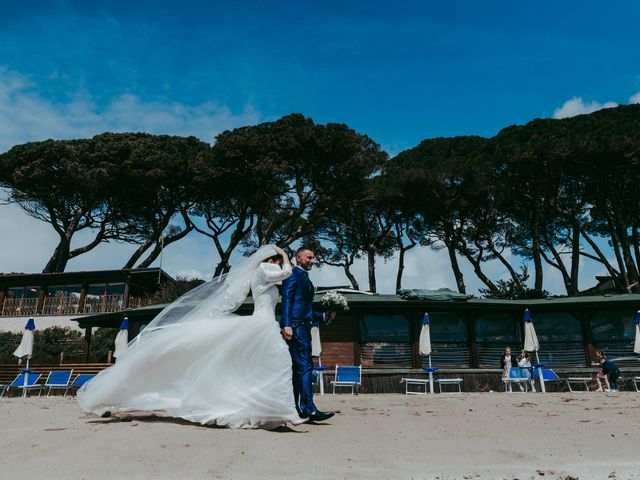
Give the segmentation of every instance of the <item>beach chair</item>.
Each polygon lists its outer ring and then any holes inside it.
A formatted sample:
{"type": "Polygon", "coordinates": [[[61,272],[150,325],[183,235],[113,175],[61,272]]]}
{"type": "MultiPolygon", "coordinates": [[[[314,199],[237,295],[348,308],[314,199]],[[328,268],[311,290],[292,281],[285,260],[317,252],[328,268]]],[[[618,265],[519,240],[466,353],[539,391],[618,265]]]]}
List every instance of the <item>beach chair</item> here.
{"type": "Polygon", "coordinates": [[[23,391],[23,395],[26,395],[27,391],[40,389],[43,387],[37,383],[42,375],[40,374],[30,372],[27,379],[27,383],[25,386],[25,378],[26,372],[22,372],[16,377],[12,383],[7,385],[3,385],[2,393],[0,393],[0,397],[6,393],[11,391],[11,389],[20,389],[23,391]]]}
{"type": "Polygon", "coordinates": [[[73,370],[65,370],[61,371],[50,371],[44,385],[44,388],[48,388],[47,397],[50,397],[51,391],[56,389],[60,390],[64,389],[64,397],[68,392],[69,388],[69,384],[72,376],[73,370]]]}
{"type": "Polygon", "coordinates": [[[523,391],[527,391],[530,378],[529,373],[526,369],[519,367],[511,367],[509,371],[509,378],[503,378],[502,380],[505,386],[505,392],[512,393],[512,384],[518,384],[523,387],[523,391]]]}
{"type": "MultiPolygon", "coordinates": [[[[561,378],[555,373],[553,369],[547,368],[542,368],[543,378],[546,384],[548,382],[563,383],[566,385],[569,392],[574,393],[580,391],[589,391],[588,382],[592,380],[590,377],[575,377],[561,378]],[[581,384],[585,386],[585,390],[575,390],[572,388],[572,384],[581,384]]],[[[534,370],[534,375],[539,379],[538,369],[534,370]]]]}
{"type": "Polygon", "coordinates": [[[330,383],[333,385],[333,394],[335,394],[337,387],[345,387],[351,388],[351,394],[357,394],[357,388],[361,383],[361,366],[342,366],[336,365],[335,376],[335,380],[330,383]]]}
{"type": "Polygon", "coordinates": [[[462,393],[461,387],[463,380],[462,378],[440,378],[435,380],[435,382],[438,386],[439,393],[444,394],[453,394],[462,393]],[[442,390],[442,385],[449,385],[456,386],[457,390],[448,391],[446,392],[442,390]]]}
{"type": "Polygon", "coordinates": [[[640,377],[634,377],[633,381],[636,392],[640,392],[640,377]]]}
{"type": "Polygon", "coordinates": [[[69,390],[73,392],[77,392],[78,389],[82,387],[85,383],[89,381],[94,377],[95,377],[95,374],[78,374],[76,378],[74,380],[69,386],[69,390]]]}

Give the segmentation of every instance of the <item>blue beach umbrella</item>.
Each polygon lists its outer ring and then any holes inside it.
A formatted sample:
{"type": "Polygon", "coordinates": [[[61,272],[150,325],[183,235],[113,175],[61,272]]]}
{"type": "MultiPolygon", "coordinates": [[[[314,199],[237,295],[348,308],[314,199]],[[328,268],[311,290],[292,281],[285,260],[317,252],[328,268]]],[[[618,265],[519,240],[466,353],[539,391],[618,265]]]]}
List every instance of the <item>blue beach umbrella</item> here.
{"type": "MultiPolygon", "coordinates": [[[[28,384],[29,365],[29,361],[33,353],[35,323],[33,318],[30,318],[26,324],[24,329],[22,338],[18,348],[14,351],[13,355],[21,359],[26,358],[26,366],[24,378],[24,387],[28,384]]],[[[22,391],[26,393],[26,388],[22,391]]]]}
{"type": "Polygon", "coordinates": [[[636,325],[635,340],[634,349],[634,353],[639,354],[640,354],[640,309],[636,314],[634,320],[636,325]]]}
{"type": "Polygon", "coordinates": [[[129,318],[125,317],[122,322],[118,333],[115,340],[115,350],[113,355],[115,359],[116,358],[122,355],[126,351],[128,344],[128,319],[129,318]]]}

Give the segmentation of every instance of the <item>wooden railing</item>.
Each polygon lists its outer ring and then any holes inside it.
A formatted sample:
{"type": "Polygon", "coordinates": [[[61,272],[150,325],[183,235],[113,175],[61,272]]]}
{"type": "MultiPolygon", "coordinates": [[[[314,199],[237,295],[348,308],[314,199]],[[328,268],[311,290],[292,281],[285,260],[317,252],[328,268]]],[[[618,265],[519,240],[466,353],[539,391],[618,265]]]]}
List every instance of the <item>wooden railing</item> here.
{"type": "Polygon", "coordinates": [[[120,311],[124,309],[124,295],[104,295],[99,297],[87,297],[85,300],[85,304],[83,309],[83,313],[103,313],[120,311]]]}
{"type": "MultiPolygon", "coordinates": [[[[6,298],[0,305],[0,316],[59,315],[90,314],[124,311],[125,300],[122,294],[116,295],[107,295],[91,297],[87,296],[82,309],[79,296],[65,296],[45,297],[41,307],[38,304],[38,298],[6,298]]],[[[126,308],[139,308],[153,303],[148,297],[130,297],[126,308]]]]}
{"type": "Polygon", "coordinates": [[[79,312],[80,304],[79,296],[57,296],[55,297],[45,297],[42,312],[43,315],[55,315],[76,314],[79,312]]]}
{"type": "Polygon", "coordinates": [[[37,314],[38,298],[6,298],[3,303],[2,308],[2,316],[24,316],[37,314]]]}

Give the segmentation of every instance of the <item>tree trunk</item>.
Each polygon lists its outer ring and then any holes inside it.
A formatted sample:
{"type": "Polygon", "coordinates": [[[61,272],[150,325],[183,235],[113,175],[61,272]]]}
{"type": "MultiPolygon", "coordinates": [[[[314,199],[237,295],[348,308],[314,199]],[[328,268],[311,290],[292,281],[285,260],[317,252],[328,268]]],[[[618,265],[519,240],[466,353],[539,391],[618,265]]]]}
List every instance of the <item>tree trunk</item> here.
{"type": "Polygon", "coordinates": [[[42,273],[46,273],[63,272],[69,259],[70,245],[70,240],[65,236],[61,235],[60,240],[51,257],[45,266],[42,273]]]}
{"type": "Polygon", "coordinates": [[[350,269],[350,265],[354,262],[352,258],[350,263],[345,263],[344,267],[345,274],[351,283],[352,287],[356,290],[360,290],[360,288],[356,278],[352,273],[350,269]]]}
{"type": "Polygon", "coordinates": [[[540,240],[537,228],[534,228],[534,235],[532,241],[532,254],[534,265],[534,272],[535,276],[534,285],[534,291],[536,292],[537,296],[541,297],[543,289],[543,271],[541,253],[541,249],[540,240]]]}
{"type": "Polygon", "coordinates": [[[375,250],[367,250],[368,273],[369,283],[369,292],[376,293],[376,289],[375,264],[375,250]]]}
{"type": "Polygon", "coordinates": [[[450,262],[455,279],[457,288],[460,293],[466,293],[466,289],[462,273],[460,269],[458,261],[456,255],[456,249],[451,246],[450,247],[447,243],[446,247],[449,254],[450,262]]]}
{"type": "Polygon", "coordinates": [[[148,268],[158,257],[164,248],[173,243],[185,237],[192,229],[191,225],[187,225],[184,229],[177,233],[160,239],[160,241],[157,241],[154,249],[144,261],[139,264],[136,268],[148,268]]]}
{"type": "Polygon", "coordinates": [[[155,238],[148,238],[145,242],[140,245],[122,268],[125,269],[129,269],[133,268],[136,263],[148,249],[152,246],[155,241],[155,238]]]}
{"type": "Polygon", "coordinates": [[[578,221],[574,221],[572,228],[572,243],[571,266],[570,278],[571,280],[571,289],[567,291],[569,296],[577,296],[580,294],[579,289],[579,273],[580,251],[580,227],[578,221]]]}

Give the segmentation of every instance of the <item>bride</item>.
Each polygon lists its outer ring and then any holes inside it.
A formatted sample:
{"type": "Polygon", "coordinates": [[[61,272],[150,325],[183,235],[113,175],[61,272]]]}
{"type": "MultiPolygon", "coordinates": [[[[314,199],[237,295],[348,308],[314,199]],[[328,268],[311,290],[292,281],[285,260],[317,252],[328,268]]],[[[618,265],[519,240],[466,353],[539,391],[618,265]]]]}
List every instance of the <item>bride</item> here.
{"type": "Polygon", "coordinates": [[[291,265],[285,252],[277,246],[261,246],[241,267],[192,290],[165,308],[130,344],[114,365],[104,370],[78,391],[78,403],[84,411],[102,415],[114,412],[141,411],[179,417],[193,422],[238,428],[275,428],[286,422],[297,424],[304,422],[296,412],[292,387],[292,367],[288,347],[282,338],[274,313],[279,294],[276,285],[291,274],[291,265]],[[255,310],[251,316],[240,316],[232,313],[243,303],[251,289],[255,310]]]}

